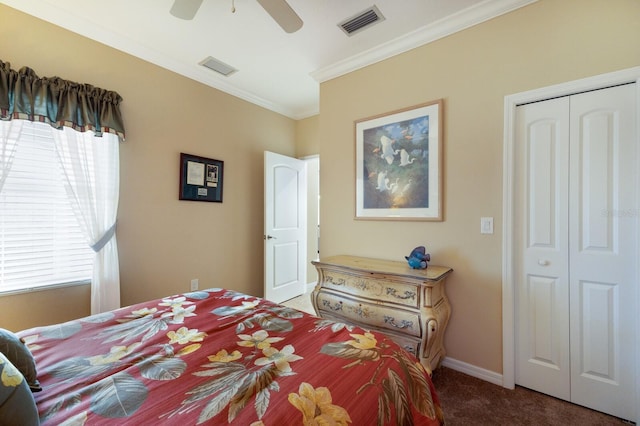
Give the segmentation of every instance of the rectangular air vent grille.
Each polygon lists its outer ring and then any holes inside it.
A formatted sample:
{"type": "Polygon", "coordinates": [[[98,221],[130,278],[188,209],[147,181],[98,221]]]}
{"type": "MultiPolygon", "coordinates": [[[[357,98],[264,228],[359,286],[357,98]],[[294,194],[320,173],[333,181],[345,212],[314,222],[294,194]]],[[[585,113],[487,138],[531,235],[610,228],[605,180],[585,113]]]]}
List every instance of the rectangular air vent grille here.
{"type": "Polygon", "coordinates": [[[383,21],[385,18],[375,5],[373,6],[338,24],[338,25],[346,34],[350,36],[357,32],[383,21]]]}
{"type": "Polygon", "coordinates": [[[228,76],[238,71],[237,69],[227,64],[212,57],[208,57],[199,63],[199,64],[225,76],[228,76]]]}

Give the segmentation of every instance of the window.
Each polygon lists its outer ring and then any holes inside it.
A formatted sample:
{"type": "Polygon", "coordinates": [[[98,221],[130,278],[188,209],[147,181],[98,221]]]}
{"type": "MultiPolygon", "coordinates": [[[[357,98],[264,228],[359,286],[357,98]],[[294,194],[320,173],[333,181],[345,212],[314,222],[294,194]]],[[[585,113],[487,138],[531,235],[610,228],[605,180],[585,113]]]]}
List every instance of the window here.
{"type": "Polygon", "coordinates": [[[95,253],[87,244],[69,203],[64,183],[65,177],[59,162],[51,132],[56,130],[43,123],[24,121],[23,131],[20,136],[12,166],[0,193],[0,292],[18,291],[53,285],[91,281],[95,253]]]}

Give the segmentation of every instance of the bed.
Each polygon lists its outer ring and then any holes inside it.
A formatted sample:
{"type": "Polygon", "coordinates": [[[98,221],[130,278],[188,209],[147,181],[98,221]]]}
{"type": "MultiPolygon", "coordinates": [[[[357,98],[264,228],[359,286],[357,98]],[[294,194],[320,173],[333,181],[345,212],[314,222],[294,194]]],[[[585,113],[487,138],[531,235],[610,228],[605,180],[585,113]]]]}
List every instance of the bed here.
{"type": "Polygon", "coordinates": [[[444,425],[439,401],[429,375],[416,359],[386,337],[360,328],[326,320],[252,296],[225,289],[209,289],[159,299],[65,323],[16,332],[32,354],[41,392],[33,392],[41,425],[237,424],[242,425],[388,425],[444,425]]]}

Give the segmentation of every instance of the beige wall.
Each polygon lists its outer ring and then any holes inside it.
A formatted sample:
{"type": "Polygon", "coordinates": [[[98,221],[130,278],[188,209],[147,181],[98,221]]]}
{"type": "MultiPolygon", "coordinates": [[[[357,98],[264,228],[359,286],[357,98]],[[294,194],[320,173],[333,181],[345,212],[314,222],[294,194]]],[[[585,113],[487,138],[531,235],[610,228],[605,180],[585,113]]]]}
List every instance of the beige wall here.
{"type": "Polygon", "coordinates": [[[401,260],[417,245],[425,245],[434,263],[454,268],[446,287],[453,309],[445,340],[449,357],[495,372],[502,372],[501,306],[503,105],[505,95],[640,65],[640,2],[633,0],[541,0],[532,5],[374,65],[321,84],[320,146],[321,166],[321,255],[349,254],[401,260]],[[444,98],[444,222],[390,222],[354,220],[354,120],[433,100],[444,98]],[[480,235],[480,218],[484,216],[495,217],[495,234],[480,235]]]}
{"type": "Polygon", "coordinates": [[[319,154],[320,150],[320,141],[319,132],[320,118],[319,114],[314,116],[299,120],[296,123],[296,158],[302,158],[319,154]]]}
{"type": "MultiPolygon", "coordinates": [[[[118,91],[122,96],[128,137],[121,150],[122,176],[118,237],[120,251],[123,305],[187,290],[191,278],[200,278],[201,287],[223,286],[255,294],[262,294],[262,153],[265,149],[299,157],[321,154],[321,255],[344,253],[401,260],[416,245],[426,244],[434,262],[455,268],[447,286],[454,313],[445,340],[449,357],[500,373],[502,368],[501,311],[501,268],[503,101],[505,95],[607,72],[640,65],[640,2],[633,0],[541,0],[533,5],[321,85],[321,115],[295,122],[0,5],[0,58],[17,68],[27,64],[42,76],[55,75],[118,91]],[[444,222],[437,223],[354,221],[354,177],[353,120],[440,98],[444,98],[444,222]],[[225,188],[223,204],[177,202],[178,155],[180,151],[225,160],[225,188]],[[494,216],[496,234],[479,234],[480,216],[494,216]]],[[[0,297],[0,327],[15,329],[80,317],[88,312],[88,291],[70,290],[0,297]]]]}
{"type": "Polygon", "coordinates": [[[0,328],[17,331],[33,326],[60,323],[65,322],[71,319],[80,318],[90,314],[90,304],[91,294],[89,285],[79,285],[61,288],[10,295],[0,296],[0,328]]]}
{"type": "MultiPolygon", "coordinates": [[[[263,152],[267,150],[295,157],[295,121],[198,83],[156,66],[11,9],[0,4],[0,59],[10,63],[13,69],[30,66],[42,77],[54,75],[116,91],[123,97],[122,109],[128,138],[121,146],[121,191],[117,234],[121,269],[121,302],[125,305],[189,290],[190,280],[198,277],[201,288],[220,286],[262,296],[263,268],[263,152]],[[179,152],[224,160],[224,180],[223,203],[178,201],[179,152]]],[[[89,312],[88,288],[61,290],[0,297],[0,327],[14,330],[83,316],[89,312]]]]}

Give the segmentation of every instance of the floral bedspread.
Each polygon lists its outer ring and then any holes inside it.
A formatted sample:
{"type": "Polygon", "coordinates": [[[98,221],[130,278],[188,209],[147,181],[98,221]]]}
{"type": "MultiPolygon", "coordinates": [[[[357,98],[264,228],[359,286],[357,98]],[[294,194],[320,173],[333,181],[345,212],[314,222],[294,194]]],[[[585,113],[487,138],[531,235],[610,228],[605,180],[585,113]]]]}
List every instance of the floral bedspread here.
{"type": "Polygon", "coordinates": [[[210,289],[147,302],[74,321],[20,332],[34,355],[43,391],[35,394],[42,423],[46,425],[203,424],[274,425],[435,425],[443,423],[439,402],[430,378],[417,360],[383,335],[319,318],[251,296],[224,289],[210,289]]]}

